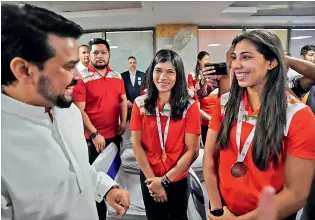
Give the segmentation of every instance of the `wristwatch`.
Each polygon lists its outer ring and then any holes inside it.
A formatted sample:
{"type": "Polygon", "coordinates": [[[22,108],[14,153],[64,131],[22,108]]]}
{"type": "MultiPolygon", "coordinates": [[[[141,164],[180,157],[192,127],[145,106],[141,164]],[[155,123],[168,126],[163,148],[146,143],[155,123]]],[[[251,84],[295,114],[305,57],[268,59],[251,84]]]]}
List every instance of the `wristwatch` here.
{"type": "Polygon", "coordinates": [[[98,134],[99,134],[97,130],[96,132],[91,133],[90,136],[93,140],[98,134]]]}
{"type": "Polygon", "coordinates": [[[221,216],[225,213],[224,212],[222,208],[218,209],[216,209],[212,211],[210,209],[210,213],[214,216],[221,216]]]}
{"type": "Polygon", "coordinates": [[[171,182],[166,175],[164,175],[161,180],[161,185],[162,183],[163,188],[167,188],[171,182]]]}

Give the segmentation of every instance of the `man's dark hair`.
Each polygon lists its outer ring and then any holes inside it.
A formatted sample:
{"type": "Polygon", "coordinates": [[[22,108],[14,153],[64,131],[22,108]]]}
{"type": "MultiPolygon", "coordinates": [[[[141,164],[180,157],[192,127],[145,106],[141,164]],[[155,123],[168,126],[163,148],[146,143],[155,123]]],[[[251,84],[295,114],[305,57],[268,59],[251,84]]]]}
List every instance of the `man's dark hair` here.
{"type": "Polygon", "coordinates": [[[108,51],[109,52],[110,52],[110,48],[109,44],[106,40],[99,38],[94,38],[90,40],[89,43],[89,53],[92,49],[92,45],[103,44],[105,45],[108,51]]]}
{"type": "Polygon", "coordinates": [[[306,45],[302,47],[301,50],[300,54],[301,56],[305,56],[308,52],[309,51],[315,51],[315,45],[306,45]]]}
{"type": "Polygon", "coordinates": [[[78,48],[79,50],[81,47],[85,47],[89,48],[89,46],[85,44],[81,44],[78,48]]]}
{"type": "Polygon", "coordinates": [[[131,56],[128,58],[128,62],[130,59],[135,59],[135,60],[137,59],[133,56],[131,56]]]}
{"type": "Polygon", "coordinates": [[[1,4],[1,50],[2,54],[1,65],[1,85],[11,85],[16,79],[11,70],[10,63],[16,56],[24,59],[37,65],[40,70],[42,70],[45,62],[54,56],[55,52],[48,42],[48,35],[53,34],[62,37],[69,37],[77,39],[82,35],[83,29],[75,23],[66,19],[60,15],[46,9],[37,7],[27,4],[1,4]]]}

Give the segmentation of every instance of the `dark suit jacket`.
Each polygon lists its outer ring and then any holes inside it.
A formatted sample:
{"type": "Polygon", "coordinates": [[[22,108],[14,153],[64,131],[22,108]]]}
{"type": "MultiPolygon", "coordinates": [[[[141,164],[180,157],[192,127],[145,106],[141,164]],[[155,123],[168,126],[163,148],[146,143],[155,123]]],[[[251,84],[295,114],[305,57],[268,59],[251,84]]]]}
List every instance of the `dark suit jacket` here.
{"type": "MultiPolygon", "coordinates": [[[[144,73],[140,71],[137,70],[136,73],[135,81],[134,86],[132,84],[129,71],[123,72],[121,75],[124,81],[124,84],[127,98],[132,104],[139,95],[140,97],[140,90],[141,84],[144,79],[144,73]]],[[[131,111],[132,110],[128,110],[128,120],[130,119],[131,111]]]]}

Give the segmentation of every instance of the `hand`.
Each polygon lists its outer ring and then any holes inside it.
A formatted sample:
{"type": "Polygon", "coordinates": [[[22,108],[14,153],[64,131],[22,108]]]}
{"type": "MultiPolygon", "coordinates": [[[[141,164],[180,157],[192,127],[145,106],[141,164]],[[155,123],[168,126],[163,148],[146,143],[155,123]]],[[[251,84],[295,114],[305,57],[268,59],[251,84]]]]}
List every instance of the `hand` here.
{"type": "Polygon", "coordinates": [[[152,196],[154,201],[157,202],[163,202],[161,203],[166,202],[168,201],[166,192],[164,188],[163,188],[156,194],[155,194],[152,196]]]}
{"type": "Polygon", "coordinates": [[[118,128],[117,134],[119,135],[123,135],[125,131],[126,127],[126,123],[121,123],[118,128]]]}
{"type": "Polygon", "coordinates": [[[162,190],[160,189],[164,189],[161,183],[162,178],[160,177],[152,177],[154,178],[150,178],[145,181],[146,184],[149,190],[153,192],[155,194],[156,194],[160,191],[162,190]]]}
{"type": "Polygon", "coordinates": [[[275,199],[275,192],[274,188],[270,187],[265,187],[262,191],[259,199],[258,206],[258,216],[257,220],[266,220],[264,219],[272,220],[276,220],[277,218],[277,213],[275,199]]]}
{"type": "Polygon", "coordinates": [[[132,109],[133,105],[128,99],[127,103],[128,109],[132,109]]]}
{"type": "Polygon", "coordinates": [[[201,71],[201,85],[203,85],[204,84],[206,79],[213,77],[213,76],[216,71],[214,66],[210,66],[208,67],[203,67],[201,71]]]}
{"type": "Polygon", "coordinates": [[[98,134],[93,140],[92,138],[92,141],[94,144],[97,152],[100,153],[104,150],[106,143],[105,139],[102,135],[98,134]]]}
{"type": "Polygon", "coordinates": [[[210,210],[208,210],[208,214],[207,212],[208,218],[210,220],[236,220],[237,218],[225,205],[223,208],[224,214],[221,216],[213,216],[210,212],[210,210]]]}
{"type": "Polygon", "coordinates": [[[121,216],[125,215],[125,214],[129,208],[130,203],[130,199],[129,192],[125,190],[122,190],[117,188],[113,188],[108,192],[106,196],[106,200],[110,206],[116,210],[116,215],[121,216]]]}

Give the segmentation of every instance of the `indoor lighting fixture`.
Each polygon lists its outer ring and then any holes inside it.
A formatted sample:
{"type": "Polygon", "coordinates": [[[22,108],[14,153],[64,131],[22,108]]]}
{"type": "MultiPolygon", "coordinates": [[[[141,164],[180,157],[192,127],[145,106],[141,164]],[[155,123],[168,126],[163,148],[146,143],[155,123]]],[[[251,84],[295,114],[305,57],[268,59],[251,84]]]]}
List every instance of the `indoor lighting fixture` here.
{"type": "Polygon", "coordinates": [[[220,44],[209,44],[206,46],[210,47],[214,47],[222,45],[220,44]]]}
{"type": "Polygon", "coordinates": [[[110,49],[117,49],[119,47],[117,46],[110,46],[110,49]]]}
{"type": "Polygon", "coordinates": [[[297,40],[310,38],[313,36],[298,36],[297,37],[293,37],[290,39],[294,40],[297,40]]]}

